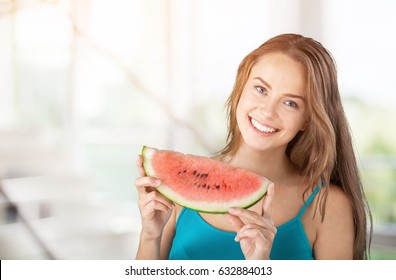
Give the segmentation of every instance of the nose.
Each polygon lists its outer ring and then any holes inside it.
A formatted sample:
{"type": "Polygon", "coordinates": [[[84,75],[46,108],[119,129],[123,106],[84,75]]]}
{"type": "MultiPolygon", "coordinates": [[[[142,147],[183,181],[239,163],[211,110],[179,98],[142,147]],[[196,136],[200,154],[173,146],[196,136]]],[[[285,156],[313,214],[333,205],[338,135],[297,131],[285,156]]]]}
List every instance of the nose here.
{"type": "Polygon", "coordinates": [[[274,119],[278,117],[277,109],[277,105],[276,101],[271,99],[272,98],[267,98],[267,100],[262,103],[260,108],[262,113],[266,118],[270,119],[274,119]]]}

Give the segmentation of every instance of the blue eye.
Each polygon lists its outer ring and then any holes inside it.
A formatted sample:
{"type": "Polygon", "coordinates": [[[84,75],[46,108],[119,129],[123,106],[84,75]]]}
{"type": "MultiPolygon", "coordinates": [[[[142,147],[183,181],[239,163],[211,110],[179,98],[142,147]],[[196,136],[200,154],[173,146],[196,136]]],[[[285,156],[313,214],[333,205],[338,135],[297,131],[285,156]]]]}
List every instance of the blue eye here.
{"type": "Polygon", "coordinates": [[[255,86],[256,91],[261,94],[266,94],[267,92],[265,88],[260,86],[255,86]]]}
{"type": "Polygon", "coordinates": [[[296,102],[289,100],[287,101],[285,101],[284,104],[290,107],[295,108],[299,108],[298,104],[296,102]]]}

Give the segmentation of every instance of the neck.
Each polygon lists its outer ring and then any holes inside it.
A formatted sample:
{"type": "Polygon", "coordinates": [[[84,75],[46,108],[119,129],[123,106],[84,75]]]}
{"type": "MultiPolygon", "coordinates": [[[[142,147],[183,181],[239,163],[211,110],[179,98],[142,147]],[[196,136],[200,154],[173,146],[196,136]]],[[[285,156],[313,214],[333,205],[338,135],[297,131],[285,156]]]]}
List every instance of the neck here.
{"type": "Polygon", "coordinates": [[[296,171],[293,165],[289,159],[286,155],[284,150],[279,150],[259,151],[252,149],[247,146],[242,144],[233,158],[230,159],[229,163],[235,166],[243,168],[251,171],[268,178],[269,179],[274,182],[282,181],[282,178],[286,178],[296,171]]]}

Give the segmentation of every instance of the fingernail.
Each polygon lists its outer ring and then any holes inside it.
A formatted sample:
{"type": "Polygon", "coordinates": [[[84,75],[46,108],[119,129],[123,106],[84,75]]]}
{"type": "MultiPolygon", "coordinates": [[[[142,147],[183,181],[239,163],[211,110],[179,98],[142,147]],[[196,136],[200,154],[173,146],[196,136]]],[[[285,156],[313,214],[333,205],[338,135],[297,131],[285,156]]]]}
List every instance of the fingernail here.
{"type": "Polygon", "coordinates": [[[157,186],[161,184],[161,180],[157,179],[156,178],[155,183],[157,186]]]}
{"type": "Polygon", "coordinates": [[[237,210],[238,209],[234,207],[230,207],[229,209],[229,213],[235,213],[237,210]]]}

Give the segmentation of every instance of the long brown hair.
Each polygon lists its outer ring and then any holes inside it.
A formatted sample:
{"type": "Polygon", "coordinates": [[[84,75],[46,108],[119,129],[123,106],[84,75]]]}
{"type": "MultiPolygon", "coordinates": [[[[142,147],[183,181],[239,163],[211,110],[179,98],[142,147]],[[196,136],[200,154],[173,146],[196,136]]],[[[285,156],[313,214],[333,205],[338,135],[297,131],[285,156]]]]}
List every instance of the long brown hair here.
{"type": "Polygon", "coordinates": [[[325,186],[320,197],[319,208],[323,219],[326,211],[324,211],[330,184],[334,184],[340,186],[350,201],[353,213],[355,234],[353,259],[368,259],[368,248],[370,243],[367,239],[371,239],[371,214],[364,193],[359,171],[356,160],[349,127],[342,105],[338,87],[336,66],[332,56],[320,43],[312,39],[296,34],[284,34],[272,38],[250,53],[243,59],[238,69],[235,84],[227,103],[229,127],[226,146],[221,153],[222,157],[234,156],[240,144],[241,136],[236,120],[236,110],[241,94],[250,74],[252,68],[261,56],[269,53],[280,52],[287,55],[305,67],[307,78],[307,98],[308,126],[304,131],[300,131],[288,145],[286,151],[287,155],[300,172],[308,180],[310,188],[321,183],[325,186]],[[370,237],[367,238],[368,222],[370,218],[370,237]]]}

